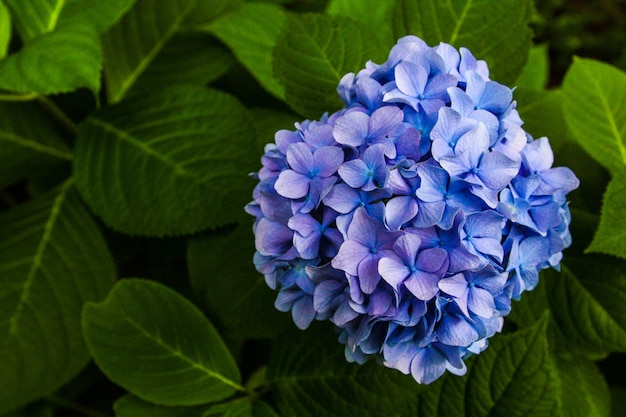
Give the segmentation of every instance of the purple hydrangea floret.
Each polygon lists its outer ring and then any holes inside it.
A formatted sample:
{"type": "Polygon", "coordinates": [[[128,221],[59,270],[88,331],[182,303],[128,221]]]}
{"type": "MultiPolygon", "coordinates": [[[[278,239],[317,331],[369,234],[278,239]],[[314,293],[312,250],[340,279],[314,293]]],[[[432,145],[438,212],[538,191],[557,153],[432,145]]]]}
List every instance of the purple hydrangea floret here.
{"type": "Polygon", "coordinates": [[[411,375],[419,383],[431,383],[447,370],[460,376],[466,372],[465,358],[485,350],[489,338],[502,329],[504,317],[511,311],[511,301],[537,285],[540,269],[559,267],[563,250],[571,244],[567,195],[580,184],[573,172],[565,167],[553,167],[553,153],[547,138],[534,139],[524,131],[510,88],[489,79],[488,65],[463,47],[458,51],[444,42],[433,49],[415,36],[401,38],[381,66],[369,61],[362,71],[345,75],[337,88],[345,107],[316,121],[297,122],[295,131],[277,131],[274,143],[266,145],[253,201],[245,209],[255,217],[256,267],[271,288],[278,291],[276,306],[280,311],[290,311],[297,326],[305,330],[313,320],[328,320],[338,328],[348,361],[362,363],[373,356],[386,366],[411,375]]]}

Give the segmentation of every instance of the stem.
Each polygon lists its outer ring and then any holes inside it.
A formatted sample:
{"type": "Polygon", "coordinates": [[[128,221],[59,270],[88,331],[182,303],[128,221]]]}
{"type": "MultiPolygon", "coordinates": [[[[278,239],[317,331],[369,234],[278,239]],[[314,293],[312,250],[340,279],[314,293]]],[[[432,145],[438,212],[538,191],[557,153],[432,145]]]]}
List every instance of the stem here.
{"type": "Polygon", "coordinates": [[[45,397],[47,401],[58,406],[76,411],[86,416],[93,417],[110,417],[110,416],[99,411],[85,406],[68,400],[66,399],[54,396],[45,397]]]}
{"type": "Polygon", "coordinates": [[[51,100],[44,96],[36,96],[41,105],[55,117],[70,133],[75,134],[76,132],[76,126],[74,122],[51,100]]]}
{"type": "Polygon", "coordinates": [[[34,93],[20,94],[1,94],[0,92],[0,101],[18,102],[25,101],[31,101],[36,99],[39,97],[38,94],[34,93]]]}

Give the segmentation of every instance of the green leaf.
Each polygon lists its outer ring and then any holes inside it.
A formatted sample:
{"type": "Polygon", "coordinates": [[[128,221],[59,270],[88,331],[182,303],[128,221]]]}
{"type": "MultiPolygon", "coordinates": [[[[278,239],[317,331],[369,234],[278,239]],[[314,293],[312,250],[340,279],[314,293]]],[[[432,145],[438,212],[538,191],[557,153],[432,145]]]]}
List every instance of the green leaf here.
{"type": "Polygon", "coordinates": [[[190,240],[187,257],[192,287],[201,300],[205,301],[208,308],[224,329],[224,333],[231,337],[268,338],[291,326],[289,316],[276,310],[274,304],[277,293],[269,288],[265,282],[262,274],[256,271],[252,261],[255,249],[250,218],[249,223],[238,226],[234,231],[214,233],[209,236],[190,240]]]}
{"type": "Polygon", "coordinates": [[[518,87],[527,88],[532,90],[541,91],[546,87],[549,79],[549,67],[548,44],[541,44],[530,49],[527,61],[515,84],[518,87]]]}
{"type": "Polygon", "coordinates": [[[361,22],[365,24],[371,28],[375,28],[382,40],[389,44],[387,51],[395,42],[392,27],[390,24],[392,11],[396,0],[381,1],[379,0],[363,0],[356,2],[352,0],[331,0],[328,5],[326,11],[330,16],[341,16],[351,18],[361,22]]]}
{"type": "Polygon", "coordinates": [[[604,196],[601,215],[600,224],[593,240],[587,250],[587,252],[592,252],[603,253],[617,256],[626,259],[626,224],[624,221],[623,210],[626,205],[626,169],[623,174],[615,177],[611,180],[604,196]]]}
{"type": "Polygon", "coordinates": [[[569,358],[557,357],[556,363],[561,383],[561,399],[563,410],[563,415],[569,417],[586,417],[590,416],[599,417],[609,417],[611,405],[610,391],[604,378],[595,365],[591,360],[580,357],[573,357],[569,358]]]}
{"type": "Polygon", "coordinates": [[[355,416],[370,417],[387,416],[391,417],[415,415],[416,395],[425,388],[417,383],[410,377],[379,365],[372,361],[362,365],[347,362],[343,354],[344,346],[338,343],[336,334],[330,326],[314,322],[306,331],[293,330],[282,333],[280,337],[275,338],[268,370],[268,379],[272,386],[278,410],[284,416],[315,417],[355,416]]]}
{"type": "Polygon", "coordinates": [[[26,406],[18,410],[11,412],[7,414],[2,414],[2,417],[54,417],[54,409],[49,402],[43,401],[37,401],[26,406]]]}
{"type": "Polygon", "coordinates": [[[0,355],[8,360],[0,361],[0,381],[7,381],[0,391],[0,414],[52,393],[71,379],[88,363],[89,355],[81,334],[80,313],[84,302],[102,299],[114,283],[115,273],[113,262],[98,229],[80,202],[69,181],[52,192],[0,214],[0,272],[3,282],[0,288],[0,355]]]}
{"type": "Polygon", "coordinates": [[[73,91],[78,88],[85,87],[97,93],[100,86],[100,74],[102,53],[98,34],[94,28],[87,24],[75,24],[62,27],[31,40],[18,52],[0,60],[0,89],[21,93],[37,93],[43,95],[55,94],[73,91]]]}
{"type": "Polygon", "coordinates": [[[16,26],[24,42],[28,42],[39,36],[53,31],[58,27],[79,23],[88,25],[100,33],[104,31],[119,19],[132,5],[137,0],[108,0],[104,2],[100,0],[4,0],[12,10],[16,21],[16,26]]]}
{"type": "Polygon", "coordinates": [[[227,417],[278,417],[272,409],[265,403],[259,400],[252,400],[248,397],[233,400],[213,406],[205,405],[184,407],[180,406],[166,406],[154,404],[143,400],[133,395],[128,394],[117,400],[114,405],[115,416],[118,417],[227,417]]]}
{"type": "Polygon", "coordinates": [[[287,13],[280,7],[262,3],[251,3],[224,15],[204,28],[214,35],[227,45],[242,64],[256,79],[265,89],[279,99],[284,100],[285,90],[273,73],[272,60],[272,52],[287,18],[287,13]]]}
{"type": "Polygon", "coordinates": [[[289,15],[274,50],[274,72],[285,87],[285,98],[288,105],[294,110],[308,118],[318,118],[325,112],[332,112],[339,109],[342,105],[336,90],[340,80],[347,72],[355,72],[364,67],[367,60],[378,61],[381,56],[380,40],[375,32],[359,22],[340,17],[333,17],[317,14],[289,15]]]}
{"type": "MultiPolygon", "coordinates": [[[[555,154],[555,163],[560,166],[566,166],[570,168],[580,180],[580,187],[568,195],[568,199],[572,208],[577,208],[592,213],[600,213],[603,196],[610,179],[610,174],[604,167],[594,160],[588,157],[578,142],[571,137],[571,132],[567,129],[568,140],[566,141],[565,146],[560,146],[555,154]]],[[[577,240],[574,236],[574,245],[577,245],[577,240]]],[[[558,119],[554,123],[559,124],[558,119]]],[[[576,223],[575,219],[572,224],[576,223]]],[[[586,242],[589,244],[591,240],[586,242]]]]}
{"type": "Polygon", "coordinates": [[[108,378],[142,399],[160,405],[196,405],[225,399],[241,389],[239,372],[233,359],[213,326],[191,302],[167,287],[151,281],[136,279],[125,279],[118,282],[106,299],[99,303],[89,303],[84,306],[82,319],[84,336],[90,351],[96,363],[108,378]]]}
{"type": "Polygon", "coordinates": [[[245,216],[242,208],[250,199],[253,183],[246,175],[256,167],[257,156],[248,151],[255,144],[255,137],[247,111],[236,99],[222,92],[194,86],[177,86],[130,98],[124,102],[95,113],[79,126],[74,159],[74,170],[77,186],[88,205],[110,227],[125,233],[158,236],[191,233],[233,222],[245,216]]]}
{"type": "Polygon", "coordinates": [[[116,417],[201,417],[207,408],[207,406],[167,406],[159,405],[143,400],[132,394],[128,394],[116,400],[113,406],[116,417]]]}
{"type": "Polygon", "coordinates": [[[167,85],[178,84],[186,84],[205,85],[215,80],[227,72],[234,62],[232,55],[224,48],[211,39],[208,35],[201,33],[184,33],[175,36],[168,42],[146,69],[131,88],[130,94],[143,90],[147,91],[167,85]]]}
{"type": "Polygon", "coordinates": [[[531,292],[523,295],[521,303],[513,307],[513,313],[517,324],[522,326],[531,325],[547,307],[551,312],[550,333],[554,340],[555,347],[563,352],[579,352],[589,357],[595,358],[603,356],[610,352],[626,352],[626,312],[623,307],[626,303],[626,275],[623,270],[610,264],[607,259],[587,257],[581,260],[570,258],[560,273],[553,270],[546,270],[542,274],[539,286],[531,292]]]}
{"type": "Polygon", "coordinates": [[[573,136],[588,154],[613,173],[617,173],[625,169],[626,163],[626,114],[623,110],[626,106],[626,74],[616,68],[604,63],[589,59],[575,58],[565,77],[563,84],[563,101],[565,117],[573,136]]]}
{"type": "Polygon", "coordinates": [[[562,105],[562,93],[558,90],[534,90],[529,88],[521,87],[514,90],[514,97],[518,104],[517,109],[524,123],[523,128],[535,138],[547,136],[554,153],[556,153],[569,141],[573,141],[564,117],[562,105]]]}
{"type": "Polygon", "coordinates": [[[7,53],[11,38],[11,16],[9,11],[5,4],[0,0],[0,59],[4,58],[7,53]]]}
{"type": "Polygon", "coordinates": [[[45,171],[52,166],[72,159],[72,155],[63,141],[58,126],[50,116],[44,112],[42,108],[33,102],[10,103],[6,102],[0,102],[0,188],[5,186],[39,171],[45,171]]]}
{"type": "Polygon", "coordinates": [[[209,410],[204,413],[202,417],[279,417],[272,408],[265,403],[259,400],[252,400],[249,398],[240,398],[229,402],[212,406],[209,410]]]}
{"type": "Polygon", "coordinates": [[[626,413],[626,389],[622,387],[618,386],[611,386],[611,417],[623,417],[626,413]]]}
{"type": "Polygon", "coordinates": [[[87,23],[93,27],[99,33],[103,33],[119,20],[133,5],[138,0],[109,0],[105,1],[99,0],[67,0],[59,19],[59,26],[70,24],[77,22],[87,23]]]}
{"type": "Polygon", "coordinates": [[[511,416],[553,417],[561,415],[559,400],[559,382],[557,372],[550,354],[546,337],[547,316],[531,327],[511,334],[495,336],[491,341],[487,349],[468,363],[467,375],[460,377],[449,374],[434,383],[419,398],[417,415],[435,416],[511,416]]]}
{"type": "Polygon", "coordinates": [[[257,143],[259,151],[259,155],[261,155],[266,144],[275,142],[275,134],[279,129],[295,130],[294,123],[299,120],[300,117],[290,112],[280,111],[262,107],[249,109],[253,119],[253,124],[257,134],[257,143]]]}
{"type": "Polygon", "coordinates": [[[171,38],[176,34],[183,24],[184,20],[194,8],[197,0],[137,0],[131,10],[102,36],[104,59],[104,72],[108,100],[112,103],[122,100],[130,88],[171,38]]]}
{"type": "Polygon", "coordinates": [[[238,8],[243,4],[243,0],[213,0],[209,1],[199,1],[194,8],[185,21],[185,25],[191,26],[195,29],[197,25],[201,25],[206,24],[227,13],[238,8]]]}
{"type": "Polygon", "coordinates": [[[16,26],[21,36],[22,40],[26,42],[40,35],[53,31],[56,26],[62,11],[66,3],[66,0],[4,0],[11,10],[14,17],[16,26]]]}
{"type": "Polygon", "coordinates": [[[455,46],[468,48],[476,58],[486,60],[489,66],[492,80],[509,85],[513,84],[523,69],[531,44],[532,32],[529,27],[532,10],[532,0],[512,1],[468,0],[397,0],[394,9],[393,27],[397,38],[410,34],[417,35],[433,46],[445,42],[455,46]]]}

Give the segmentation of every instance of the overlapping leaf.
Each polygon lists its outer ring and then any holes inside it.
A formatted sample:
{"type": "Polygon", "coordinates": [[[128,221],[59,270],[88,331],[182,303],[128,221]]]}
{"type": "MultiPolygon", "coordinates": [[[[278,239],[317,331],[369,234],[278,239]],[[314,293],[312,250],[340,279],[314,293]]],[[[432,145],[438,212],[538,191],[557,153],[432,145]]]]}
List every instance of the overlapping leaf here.
{"type": "Polygon", "coordinates": [[[73,157],[62,139],[57,124],[34,102],[20,103],[12,103],[0,102],[0,187],[10,184],[30,174],[42,171],[57,163],[69,160],[73,157]]]}
{"type": "Polygon", "coordinates": [[[95,28],[98,32],[102,32],[116,22],[132,5],[137,0],[109,0],[105,2],[98,0],[4,0],[11,9],[16,21],[16,26],[20,33],[22,40],[26,42],[41,35],[51,32],[58,27],[77,23],[88,24],[95,28]]]}
{"type": "Polygon", "coordinates": [[[626,350],[626,315],[623,306],[626,301],[626,282],[624,270],[601,259],[593,259],[577,260],[570,257],[560,273],[550,270],[544,272],[537,288],[522,297],[522,302],[513,306],[513,315],[516,323],[523,326],[533,324],[546,309],[551,311],[550,331],[557,349],[566,352],[580,352],[593,358],[601,357],[609,352],[622,352],[626,350]]]}
{"type": "Polygon", "coordinates": [[[8,48],[11,38],[11,16],[9,11],[5,4],[0,0],[0,60],[6,56],[8,48]]]}
{"type": "Polygon", "coordinates": [[[186,33],[177,35],[170,39],[160,52],[144,71],[131,88],[131,93],[139,90],[150,91],[167,85],[178,84],[188,84],[205,85],[223,75],[232,65],[234,60],[231,54],[223,47],[219,45],[206,34],[200,33],[186,33]]]}
{"type": "Polygon", "coordinates": [[[576,58],[566,74],[563,84],[563,101],[565,117],[567,122],[574,137],[587,153],[614,174],[623,171],[626,167],[626,113],[624,109],[626,105],[626,74],[616,68],[604,63],[589,59],[576,58]]]}
{"type": "Polygon", "coordinates": [[[100,85],[100,74],[102,53],[99,36],[94,27],[87,23],[78,23],[63,27],[35,38],[29,42],[19,51],[0,60],[0,89],[21,93],[38,93],[44,95],[68,92],[83,87],[98,92],[100,85]]]}
{"type": "Polygon", "coordinates": [[[27,41],[40,35],[53,31],[57,23],[62,11],[66,4],[66,0],[5,0],[7,4],[11,9],[16,21],[16,25],[23,40],[27,41]]]}
{"type": "Polygon", "coordinates": [[[263,151],[265,145],[274,141],[276,132],[281,129],[294,130],[296,121],[299,120],[299,117],[290,112],[275,110],[261,107],[249,109],[253,119],[253,123],[254,127],[257,132],[257,142],[259,154],[263,151]]]}
{"type": "Polygon", "coordinates": [[[204,405],[192,406],[166,406],[154,404],[143,400],[132,394],[127,394],[116,401],[113,406],[116,417],[202,417],[208,406],[204,405]]]}
{"type": "Polygon", "coordinates": [[[329,326],[314,323],[312,327],[303,332],[296,330],[283,333],[281,337],[275,338],[268,371],[268,378],[272,385],[279,412],[283,415],[305,417],[317,417],[360,416],[367,417],[416,415],[415,410],[417,394],[425,387],[419,385],[410,377],[378,365],[372,361],[362,366],[347,363],[342,352],[344,347],[337,342],[337,336],[329,326]]]}
{"type": "Polygon", "coordinates": [[[569,139],[571,135],[564,118],[562,103],[562,95],[560,90],[536,90],[531,88],[519,87],[514,92],[514,96],[517,103],[517,109],[523,122],[524,120],[523,128],[535,138],[547,136],[554,152],[557,153],[569,139]]]}
{"type": "Polygon", "coordinates": [[[488,348],[469,363],[467,374],[462,377],[448,375],[435,383],[419,397],[418,415],[431,416],[457,416],[461,417],[478,416],[495,416],[556,417],[561,415],[559,400],[559,381],[557,371],[549,352],[546,336],[547,316],[533,326],[515,333],[493,337],[488,348]]]}
{"type": "Polygon", "coordinates": [[[614,255],[626,259],[626,223],[624,219],[624,207],[626,207],[626,168],[624,174],[617,176],[611,180],[604,196],[600,224],[593,240],[587,250],[590,252],[596,252],[614,255]]]}
{"type": "Polygon", "coordinates": [[[133,395],[126,395],[115,402],[114,407],[116,417],[224,417],[278,417],[271,407],[260,400],[247,397],[236,399],[215,405],[205,405],[185,407],[166,406],[158,405],[142,400],[133,395]]]}
{"type": "Polygon", "coordinates": [[[563,415],[569,417],[586,417],[590,416],[599,417],[609,417],[611,401],[610,394],[606,381],[594,363],[589,359],[578,357],[569,358],[557,357],[556,363],[561,384],[561,399],[563,411],[563,415]]]}
{"type": "Polygon", "coordinates": [[[124,103],[98,111],[79,127],[75,150],[74,167],[77,187],[92,210],[112,228],[126,233],[156,236],[191,233],[235,221],[244,215],[242,208],[250,199],[251,185],[247,174],[255,168],[257,157],[249,151],[256,141],[247,111],[236,99],[224,93],[199,87],[178,86],[127,99],[124,103]]]}
{"type": "Polygon", "coordinates": [[[118,21],[133,5],[138,0],[109,0],[105,1],[97,0],[72,0],[70,1],[65,1],[66,5],[63,9],[59,19],[59,26],[70,25],[78,22],[88,24],[101,34],[118,21]]]}
{"type": "Polygon", "coordinates": [[[99,367],[109,378],[143,400],[162,405],[197,405],[227,398],[241,389],[239,372],[233,359],[220,337],[211,324],[193,304],[169,288],[151,281],[135,279],[124,279],[116,285],[106,300],[99,303],[90,303],[85,306],[82,317],[85,339],[91,353],[99,367]]]}
{"type": "Polygon", "coordinates": [[[239,225],[233,232],[216,233],[209,236],[191,241],[188,250],[188,263],[192,286],[201,299],[206,300],[207,307],[218,319],[223,327],[225,333],[232,337],[269,338],[292,325],[287,314],[278,312],[274,307],[275,293],[267,287],[262,275],[256,271],[252,262],[254,251],[254,241],[251,224],[239,225]]]}
{"type": "Polygon", "coordinates": [[[393,27],[397,38],[411,33],[421,37],[433,47],[441,42],[449,43],[457,47],[467,47],[476,58],[486,60],[489,65],[492,79],[504,84],[511,84],[516,80],[524,65],[531,45],[532,33],[528,25],[532,14],[532,4],[531,0],[511,1],[469,0],[397,0],[394,9],[393,27]]]}
{"type": "Polygon", "coordinates": [[[115,103],[122,99],[138,78],[170,39],[174,36],[184,23],[185,19],[194,8],[197,0],[138,0],[125,16],[102,37],[104,60],[104,65],[107,95],[110,102],[115,103]]]}
{"type": "Polygon", "coordinates": [[[195,29],[198,25],[204,25],[209,23],[223,15],[242,6],[244,0],[212,0],[210,1],[201,1],[197,2],[194,8],[185,21],[185,25],[195,29]]]}
{"type": "Polygon", "coordinates": [[[544,90],[547,85],[549,77],[549,67],[548,44],[542,44],[531,48],[529,52],[528,58],[523,69],[519,75],[515,83],[515,86],[540,91],[544,90]]]}
{"type": "Polygon", "coordinates": [[[272,52],[287,18],[287,13],[281,7],[260,3],[251,3],[243,6],[221,17],[204,27],[217,37],[229,47],[237,58],[268,92],[280,99],[284,99],[284,88],[273,74],[272,59],[272,52]]]}
{"type": "Polygon", "coordinates": [[[395,3],[395,0],[382,1],[378,0],[363,0],[356,2],[352,0],[331,0],[328,4],[326,12],[332,16],[343,16],[357,20],[367,25],[372,28],[375,28],[381,39],[387,44],[385,46],[387,50],[396,42],[393,38],[393,26],[389,24],[391,17],[391,13],[395,3]]]}
{"type": "Polygon", "coordinates": [[[337,94],[336,89],[339,82],[346,73],[359,71],[369,59],[379,62],[386,57],[379,52],[385,48],[380,47],[381,41],[375,31],[358,22],[344,18],[313,14],[289,16],[274,50],[274,72],[285,88],[285,100],[290,107],[306,117],[318,119],[325,112],[332,112],[340,108],[342,104],[337,94]]]}
{"type": "Polygon", "coordinates": [[[83,305],[86,301],[103,299],[114,282],[115,273],[112,260],[96,225],[81,204],[70,182],[66,182],[58,189],[0,215],[0,272],[3,282],[0,288],[0,355],[6,359],[0,362],[0,380],[11,383],[3,383],[0,392],[0,414],[51,393],[76,375],[89,360],[89,355],[81,334],[80,313],[83,305]]]}

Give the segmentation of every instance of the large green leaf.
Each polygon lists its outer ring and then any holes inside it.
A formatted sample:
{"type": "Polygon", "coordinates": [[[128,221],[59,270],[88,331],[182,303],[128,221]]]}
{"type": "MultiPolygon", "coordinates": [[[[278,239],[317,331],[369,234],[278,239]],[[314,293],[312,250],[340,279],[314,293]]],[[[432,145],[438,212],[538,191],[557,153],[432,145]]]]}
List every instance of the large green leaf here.
{"type": "Polygon", "coordinates": [[[133,395],[126,395],[114,402],[115,417],[278,417],[276,413],[265,403],[257,399],[253,399],[246,397],[236,399],[215,405],[205,405],[184,407],[180,406],[163,406],[144,401],[133,395]]]}
{"type": "Polygon", "coordinates": [[[0,0],[0,60],[6,56],[11,38],[11,16],[9,11],[5,4],[0,0]]]}
{"type": "Polygon", "coordinates": [[[17,52],[8,56],[0,61],[0,89],[23,93],[38,93],[44,95],[68,92],[84,87],[97,92],[100,86],[100,74],[102,54],[100,40],[97,32],[92,25],[80,23],[62,27],[33,39],[17,52]]]}
{"type": "Polygon", "coordinates": [[[244,398],[236,399],[229,402],[212,406],[209,410],[204,413],[202,417],[279,417],[270,406],[259,400],[253,400],[250,398],[246,397],[244,398]]]}
{"type": "Polygon", "coordinates": [[[137,80],[135,84],[131,87],[130,94],[140,91],[149,91],[161,88],[166,85],[179,84],[190,84],[205,85],[223,75],[232,66],[234,59],[227,49],[218,44],[208,34],[191,32],[177,35],[170,39],[164,47],[137,80]]]}
{"type": "Polygon", "coordinates": [[[55,411],[52,405],[49,402],[41,401],[30,403],[30,404],[20,409],[14,411],[7,414],[2,414],[2,417],[54,417],[54,413],[55,411]]]}
{"type": "Polygon", "coordinates": [[[395,43],[392,24],[390,24],[392,11],[396,0],[379,1],[381,0],[363,0],[359,1],[349,0],[331,0],[328,4],[326,11],[330,16],[343,16],[357,20],[367,25],[371,28],[375,28],[381,39],[385,41],[387,50],[395,43]]]}
{"type": "Polygon", "coordinates": [[[620,386],[614,385],[610,387],[611,393],[611,417],[623,417],[626,413],[626,389],[620,386]]]}
{"type": "Polygon", "coordinates": [[[427,391],[420,395],[417,415],[440,417],[450,416],[465,417],[475,416],[506,417],[522,416],[527,417],[556,417],[561,415],[559,400],[559,381],[557,371],[549,351],[546,336],[547,318],[545,316],[531,327],[511,334],[496,336],[490,341],[490,347],[468,363],[467,375],[460,377],[449,374],[429,387],[427,391]]]}
{"type": "Polygon", "coordinates": [[[517,102],[517,109],[524,123],[523,128],[535,138],[546,136],[549,138],[552,149],[556,153],[567,143],[571,135],[564,118],[562,103],[562,93],[558,90],[537,90],[525,87],[519,87],[514,92],[514,97],[517,102]]]}
{"type": "Polygon", "coordinates": [[[299,120],[299,117],[293,113],[289,112],[276,110],[267,108],[260,107],[250,109],[250,112],[253,118],[253,124],[257,134],[257,143],[260,156],[261,155],[266,144],[275,142],[275,134],[279,129],[295,130],[294,123],[299,120]]]}
{"type": "Polygon", "coordinates": [[[272,383],[274,396],[279,412],[286,416],[311,417],[359,416],[366,417],[416,415],[415,409],[417,394],[425,388],[418,384],[409,376],[403,375],[397,371],[388,369],[371,361],[362,366],[346,362],[343,352],[344,346],[337,343],[337,335],[328,324],[313,323],[306,331],[293,330],[285,332],[275,339],[268,369],[268,381],[272,383]]]}
{"type": "Polygon", "coordinates": [[[239,226],[231,232],[215,233],[209,236],[191,240],[188,249],[188,265],[193,289],[206,304],[209,310],[224,328],[224,333],[231,337],[269,338],[292,325],[288,315],[279,312],[273,307],[277,293],[268,288],[262,275],[256,271],[252,262],[254,251],[254,239],[250,220],[247,224],[239,226]]]}
{"type": "Polygon", "coordinates": [[[548,44],[541,44],[530,49],[527,61],[523,69],[516,80],[515,86],[525,88],[537,91],[543,91],[547,85],[549,78],[549,67],[548,44]]]}
{"type": "Polygon", "coordinates": [[[333,112],[343,106],[336,91],[339,81],[347,72],[355,72],[364,67],[367,60],[379,61],[384,57],[377,33],[361,23],[345,18],[315,14],[289,15],[274,50],[274,72],[285,87],[285,98],[288,105],[296,111],[309,118],[319,118],[325,112],[333,112]]]}
{"type": "Polygon", "coordinates": [[[255,145],[255,136],[247,111],[236,99],[222,92],[194,86],[178,86],[130,98],[124,102],[95,113],[79,126],[74,159],[74,169],[77,187],[92,210],[112,228],[126,233],[158,236],[191,233],[235,221],[245,215],[242,208],[248,201],[253,183],[246,175],[255,168],[257,156],[248,151],[255,145]]]}
{"type": "Polygon", "coordinates": [[[225,14],[242,6],[244,0],[212,0],[208,1],[199,1],[194,8],[185,21],[185,25],[195,29],[197,26],[207,24],[224,14],[225,14]]]}
{"type": "Polygon", "coordinates": [[[77,22],[89,23],[93,27],[101,34],[114,24],[130,9],[137,0],[109,0],[105,1],[99,0],[67,0],[66,5],[59,19],[59,26],[70,24],[77,22]]]}
{"type": "Polygon", "coordinates": [[[525,64],[531,44],[532,32],[528,26],[532,13],[532,0],[506,1],[476,0],[397,0],[394,9],[393,27],[397,38],[411,33],[422,38],[430,45],[436,45],[443,41],[458,47],[467,47],[477,59],[485,59],[489,65],[492,79],[505,84],[511,84],[515,82],[525,64]]]}
{"type": "Polygon", "coordinates": [[[33,173],[44,171],[51,166],[63,161],[71,160],[72,156],[69,150],[63,141],[58,126],[50,116],[44,112],[42,108],[33,102],[12,103],[0,102],[0,187],[3,187],[33,173]]]}
{"type": "Polygon", "coordinates": [[[576,58],[566,74],[563,84],[563,101],[565,117],[567,122],[574,137],[587,153],[605,167],[614,173],[622,171],[626,166],[626,113],[624,109],[626,105],[626,74],[618,69],[607,64],[589,59],[576,58]]]}
{"type": "Polygon", "coordinates": [[[626,168],[622,174],[615,177],[611,180],[604,196],[600,224],[593,240],[587,250],[590,252],[596,252],[614,255],[626,259],[626,223],[624,219],[623,211],[626,206],[626,168]]]}
{"type": "Polygon", "coordinates": [[[106,299],[99,303],[89,303],[85,305],[82,318],[84,336],[90,351],[96,363],[108,378],[144,400],[161,405],[196,405],[224,399],[241,389],[239,372],[233,359],[220,337],[211,324],[191,302],[167,287],[151,281],[136,279],[125,279],[118,282],[106,299]]]}
{"type": "Polygon", "coordinates": [[[143,400],[132,394],[128,394],[116,400],[113,407],[116,417],[202,417],[208,406],[167,406],[159,405],[143,400]]]}
{"type": "Polygon", "coordinates": [[[590,416],[599,417],[609,417],[611,405],[610,391],[604,378],[595,365],[591,360],[576,356],[570,358],[556,357],[556,363],[561,383],[561,399],[563,410],[563,415],[569,417],[586,417],[590,416]]]}
{"type": "Polygon", "coordinates": [[[563,352],[580,352],[593,358],[603,356],[610,352],[626,352],[626,312],[623,307],[626,302],[626,275],[623,270],[610,264],[607,259],[602,258],[598,259],[588,258],[581,260],[569,258],[566,265],[562,265],[562,273],[551,270],[544,271],[538,287],[531,292],[523,294],[522,301],[513,307],[513,318],[518,325],[524,326],[531,325],[547,309],[551,311],[550,331],[556,348],[563,352]]]}
{"type": "Polygon", "coordinates": [[[273,72],[272,61],[272,52],[287,18],[287,13],[280,7],[262,3],[251,3],[224,15],[204,28],[216,36],[229,47],[237,58],[268,92],[280,99],[284,99],[284,88],[276,78],[273,72]]]}
{"type": "Polygon", "coordinates": [[[16,22],[16,26],[19,31],[23,41],[27,42],[36,37],[53,31],[58,27],[76,23],[89,25],[101,33],[118,20],[132,5],[137,0],[108,0],[104,2],[100,0],[4,0],[12,9],[16,22]]]}
{"type": "Polygon", "coordinates": [[[104,57],[104,67],[107,95],[110,102],[114,103],[121,100],[139,77],[171,38],[176,34],[183,24],[185,19],[194,8],[197,0],[138,0],[126,15],[115,25],[108,30],[102,38],[104,57]]]}
{"type": "Polygon", "coordinates": [[[24,42],[41,35],[53,31],[57,23],[63,9],[67,0],[4,0],[11,9],[14,17],[16,26],[24,42]]]}
{"type": "Polygon", "coordinates": [[[0,391],[0,414],[51,393],[74,377],[88,362],[89,355],[82,338],[80,324],[80,312],[85,301],[102,299],[113,284],[115,273],[113,262],[98,229],[80,202],[70,182],[66,182],[60,188],[0,215],[0,274],[2,281],[0,288],[0,355],[6,359],[0,362],[0,380],[4,382],[0,391]]]}

